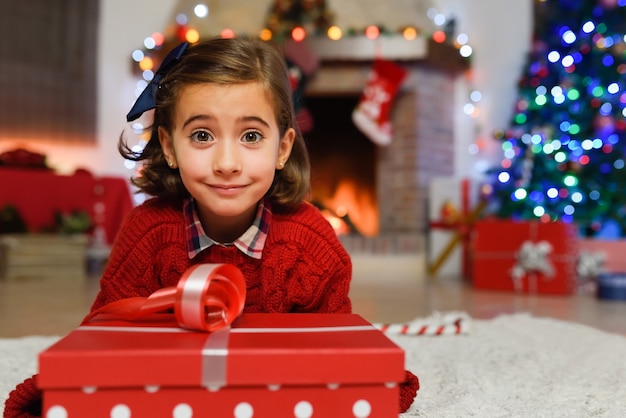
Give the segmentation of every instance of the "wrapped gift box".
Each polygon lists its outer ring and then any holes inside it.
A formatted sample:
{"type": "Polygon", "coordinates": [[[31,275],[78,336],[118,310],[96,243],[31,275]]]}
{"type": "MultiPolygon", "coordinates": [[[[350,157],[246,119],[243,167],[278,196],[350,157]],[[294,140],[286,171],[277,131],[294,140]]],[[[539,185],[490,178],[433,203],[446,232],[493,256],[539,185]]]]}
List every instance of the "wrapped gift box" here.
{"type": "Polygon", "coordinates": [[[443,276],[460,275],[470,282],[472,273],[471,264],[471,240],[474,224],[484,210],[485,202],[479,198],[481,182],[474,179],[451,177],[439,177],[432,179],[429,189],[429,201],[428,214],[429,218],[428,245],[428,273],[434,276],[439,275],[443,276]]]}
{"type": "Polygon", "coordinates": [[[577,272],[576,267],[578,252],[578,232],[575,225],[558,222],[543,223],[536,221],[519,221],[495,219],[479,220],[475,226],[473,264],[473,284],[475,288],[529,293],[552,294],[573,294],[577,287],[577,272]]]}
{"type": "Polygon", "coordinates": [[[619,273],[603,273],[598,275],[597,282],[597,296],[601,299],[617,301],[626,301],[626,272],[619,273]]]}
{"type": "Polygon", "coordinates": [[[581,238],[578,243],[580,252],[583,253],[593,254],[601,256],[601,270],[605,272],[626,272],[626,266],[626,240],[624,239],[609,240],[590,238],[581,238]]]}
{"type": "Polygon", "coordinates": [[[404,351],[371,324],[356,314],[243,314],[229,327],[210,333],[182,329],[165,313],[137,322],[130,322],[108,319],[105,314],[97,316],[89,324],[81,326],[39,355],[39,384],[44,394],[44,416],[82,417],[87,416],[178,417],[331,417],[398,417],[399,384],[404,378],[404,351]]]}

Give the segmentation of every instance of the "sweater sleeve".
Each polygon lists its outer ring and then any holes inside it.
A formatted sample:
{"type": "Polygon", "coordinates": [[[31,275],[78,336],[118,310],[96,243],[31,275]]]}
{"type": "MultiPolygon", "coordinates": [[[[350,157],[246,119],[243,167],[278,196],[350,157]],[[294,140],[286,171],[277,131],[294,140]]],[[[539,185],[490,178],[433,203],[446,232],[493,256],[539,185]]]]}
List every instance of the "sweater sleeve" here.
{"type": "Polygon", "coordinates": [[[317,259],[311,260],[313,263],[309,271],[312,276],[317,278],[317,289],[314,289],[313,295],[318,295],[317,300],[313,299],[314,303],[317,307],[317,312],[326,313],[351,313],[352,309],[349,297],[349,292],[352,275],[352,265],[350,257],[341,245],[336,237],[332,237],[331,241],[326,243],[328,247],[329,254],[320,254],[317,259]]]}
{"type": "Polygon", "coordinates": [[[173,210],[143,204],[146,206],[136,208],[129,214],[116,238],[106,267],[100,282],[100,290],[91,308],[92,311],[104,305],[120,299],[139,296],[146,297],[161,288],[177,280],[187,267],[184,234],[182,223],[173,210]]]}
{"type": "Polygon", "coordinates": [[[264,259],[268,255],[265,264],[272,267],[271,287],[269,305],[276,311],[327,313],[351,313],[351,305],[349,293],[352,270],[352,265],[350,257],[339,241],[335,232],[313,205],[304,205],[297,213],[282,217],[278,216],[273,218],[264,253],[264,259]]]}
{"type": "Polygon", "coordinates": [[[335,232],[327,221],[322,216],[317,209],[313,208],[316,220],[309,225],[316,225],[315,231],[320,234],[310,238],[307,250],[312,255],[310,273],[317,276],[318,289],[315,293],[319,298],[315,303],[318,307],[317,312],[328,313],[352,313],[352,308],[349,296],[350,284],[352,277],[352,262],[349,255],[339,240],[335,232]]]}
{"type": "Polygon", "coordinates": [[[341,253],[320,254],[314,251],[301,253],[294,265],[293,269],[286,271],[287,295],[295,312],[336,313],[351,313],[351,303],[348,295],[352,269],[351,262],[348,256],[341,253]]]}

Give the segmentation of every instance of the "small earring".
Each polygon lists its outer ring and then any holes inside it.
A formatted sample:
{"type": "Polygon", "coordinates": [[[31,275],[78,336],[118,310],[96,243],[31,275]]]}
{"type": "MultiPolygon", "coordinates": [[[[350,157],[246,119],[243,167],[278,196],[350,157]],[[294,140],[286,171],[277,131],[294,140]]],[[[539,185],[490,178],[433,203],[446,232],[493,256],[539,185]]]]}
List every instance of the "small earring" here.
{"type": "Polygon", "coordinates": [[[173,169],[174,163],[170,161],[169,163],[168,161],[168,165],[171,169],[172,167],[173,169]]]}
{"type": "Polygon", "coordinates": [[[283,169],[282,168],[284,167],[285,163],[282,161],[280,161],[279,164],[279,168],[283,169]]]}

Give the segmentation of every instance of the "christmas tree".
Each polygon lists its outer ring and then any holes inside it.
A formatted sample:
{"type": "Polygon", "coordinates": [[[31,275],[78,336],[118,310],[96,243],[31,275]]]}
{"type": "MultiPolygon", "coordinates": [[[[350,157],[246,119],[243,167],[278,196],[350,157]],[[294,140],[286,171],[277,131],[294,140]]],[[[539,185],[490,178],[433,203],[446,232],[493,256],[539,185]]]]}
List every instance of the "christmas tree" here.
{"type": "Polygon", "coordinates": [[[626,171],[625,164],[626,142],[626,0],[536,0],[534,37],[525,68],[518,84],[518,96],[510,128],[496,133],[496,138],[502,142],[503,158],[500,165],[489,172],[493,175],[490,202],[496,216],[517,219],[539,219],[544,222],[560,221],[577,223],[583,236],[605,236],[610,228],[615,236],[626,236],[626,171]]]}

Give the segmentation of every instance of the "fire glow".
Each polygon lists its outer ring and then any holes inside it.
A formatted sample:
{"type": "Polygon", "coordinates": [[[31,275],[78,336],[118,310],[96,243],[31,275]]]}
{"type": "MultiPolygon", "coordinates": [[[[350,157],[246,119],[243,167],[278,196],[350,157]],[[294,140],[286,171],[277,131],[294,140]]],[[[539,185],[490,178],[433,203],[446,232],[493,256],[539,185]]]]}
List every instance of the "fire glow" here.
{"type": "Polygon", "coordinates": [[[333,195],[326,197],[319,197],[315,200],[321,205],[321,211],[324,216],[330,223],[338,235],[349,234],[358,234],[366,236],[374,236],[378,234],[379,225],[377,204],[371,193],[360,187],[352,181],[348,179],[343,179],[338,185],[333,195]]]}

